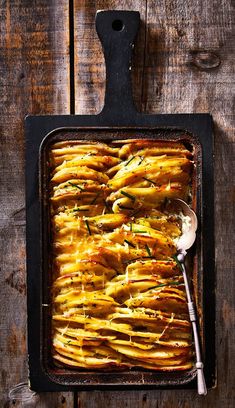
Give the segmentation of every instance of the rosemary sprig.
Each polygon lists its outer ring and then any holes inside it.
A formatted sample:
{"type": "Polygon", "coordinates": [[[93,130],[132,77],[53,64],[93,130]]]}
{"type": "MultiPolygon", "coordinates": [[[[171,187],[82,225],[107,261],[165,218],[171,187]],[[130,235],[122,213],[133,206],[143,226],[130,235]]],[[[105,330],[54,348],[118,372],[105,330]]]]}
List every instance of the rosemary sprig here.
{"type": "Polygon", "coordinates": [[[122,190],[121,189],[120,193],[125,196],[129,198],[134,202],[136,198],[136,197],[122,190]]]}
{"type": "Polygon", "coordinates": [[[125,242],[130,246],[133,248],[135,248],[135,245],[129,241],[125,239],[124,238],[124,242],[125,242]]]}
{"type": "Polygon", "coordinates": [[[69,184],[74,187],[78,188],[79,190],[84,191],[84,188],[81,187],[76,184],[69,181],[68,180],[68,184],[69,184]]]}
{"type": "Polygon", "coordinates": [[[85,220],[85,222],[89,235],[92,235],[88,220],[85,220]]]}

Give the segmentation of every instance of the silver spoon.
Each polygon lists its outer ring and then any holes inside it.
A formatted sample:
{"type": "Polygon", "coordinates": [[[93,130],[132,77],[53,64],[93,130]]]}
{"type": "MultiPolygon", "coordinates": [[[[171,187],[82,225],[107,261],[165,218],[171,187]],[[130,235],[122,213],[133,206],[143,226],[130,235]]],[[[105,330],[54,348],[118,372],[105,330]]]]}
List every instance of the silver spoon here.
{"type": "Polygon", "coordinates": [[[177,243],[177,252],[178,250],[177,258],[181,266],[182,273],[183,275],[186,293],[190,320],[192,323],[194,338],[196,357],[197,379],[197,387],[199,395],[207,395],[207,389],[203,370],[203,366],[200,347],[199,338],[196,321],[196,315],[193,301],[190,292],[184,261],[188,249],[192,246],[195,240],[197,227],[198,226],[197,217],[193,210],[181,199],[175,199],[170,201],[170,206],[174,208],[174,212],[182,212],[186,216],[190,216],[190,226],[188,230],[182,234],[177,243]]]}

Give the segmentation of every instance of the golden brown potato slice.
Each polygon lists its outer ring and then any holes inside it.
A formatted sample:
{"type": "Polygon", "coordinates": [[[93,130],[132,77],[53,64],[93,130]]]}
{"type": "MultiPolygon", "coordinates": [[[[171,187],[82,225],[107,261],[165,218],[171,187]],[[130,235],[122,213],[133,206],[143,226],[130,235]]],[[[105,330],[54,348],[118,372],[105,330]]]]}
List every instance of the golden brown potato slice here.
{"type": "Polygon", "coordinates": [[[77,179],[90,180],[97,181],[101,183],[107,183],[109,179],[107,175],[95,170],[91,169],[86,166],[74,166],[76,167],[64,168],[55,173],[51,180],[55,183],[60,183],[71,180],[72,179],[77,179]]]}
{"type": "Polygon", "coordinates": [[[119,141],[109,144],[73,140],[55,143],[50,153],[51,180],[49,188],[52,219],[53,256],[52,279],[53,358],[56,364],[90,370],[120,370],[132,367],[163,371],[184,370],[192,367],[192,339],[182,275],[173,257],[176,252],[175,238],[181,235],[181,220],[168,212],[164,203],[170,198],[188,198],[193,165],[191,153],[182,142],[145,140],[119,141]]]}

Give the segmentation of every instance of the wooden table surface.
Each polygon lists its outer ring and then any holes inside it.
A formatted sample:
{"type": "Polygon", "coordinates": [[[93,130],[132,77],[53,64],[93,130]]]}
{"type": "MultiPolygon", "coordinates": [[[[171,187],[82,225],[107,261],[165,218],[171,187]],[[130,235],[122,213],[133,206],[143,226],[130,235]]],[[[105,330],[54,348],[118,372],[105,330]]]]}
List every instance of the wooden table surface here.
{"type": "Polygon", "coordinates": [[[213,116],[215,128],[215,211],[216,257],[216,319],[217,387],[209,392],[206,398],[198,397],[195,390],[159,391],[145,391],[58,393],[45,393],[39,395],[37,407],[59,408],[63,407],[98,408],[142,408],[235,407],[234,380],[235,342],[234,329],[234,253],[235,177],[234,154],[235,150],[233,97],[234,87],[234,13],[232,9],[232,0],[132,0],[88,0],[2,0],[0,4],[1,44],[0,51],[1,157],[0,164],[1,212],[0,216],[1,238],[0,312],[1,316],[0,347],[1,358],[0,407],[21,407],[23,403],[8,399],[8,392],[20,382],[27,382],[26,306],[25,236],[24,150],[25,146],[23,121],[26,114],[85,114],[99,113],[103,105],[105,84],[105,66],[100,44],[95,31],[94,20],[96,9],[120,9],[139,10],[141,15],[141,26],[134,52],[132,75],[134,100],[139,111],[150,113],[179,113],[210,112],[213,116]]]}

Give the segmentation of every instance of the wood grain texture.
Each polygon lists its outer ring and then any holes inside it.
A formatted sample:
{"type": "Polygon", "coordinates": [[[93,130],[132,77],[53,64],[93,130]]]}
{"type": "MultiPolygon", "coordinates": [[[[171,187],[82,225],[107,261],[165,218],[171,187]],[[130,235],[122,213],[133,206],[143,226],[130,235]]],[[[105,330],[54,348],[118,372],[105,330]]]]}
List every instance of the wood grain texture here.
{"type": "MultiPolygon", "coordinates": [[[[0,2],[0,25],[1,29],[0,50],[0,78],[1,132],[0,136],[1,150],[0,168],[1,180],[0,186],[1,208],[0,221],[1,233],[0,254],[1,272],[0,276],[1,320],[0,350],[1,356],[0,407],[23,406],[20,402],[8,400],[8,392],[18,383],[27,381],[27,361],[26,328],[27,319],[26,304],[25,240],[25,208],[24,185],[24,132],[23,121],[26,114],[33,113],[69,113],[69,73],[68,28],[69,14],[67,1],[51,1],[41,0],[33,1],[10,0],[0,2]]],[[[38,404],[40,408],[51,407],[70,407],[74,398],[68,394],[54,395],[50,394],[41,397],[38,404]]]]}
{"type": "MultiPolygon", "coordinates": [[[[197,112],[211,112],[215,122],[215,204],[217,287],[216,299],[217,329],[218,387],[210,392],[206,398],[199,398],[194,391],[167,391],[81,392],[77,398],[77,406],[81,408],[133,408],[164,408],[219,407],[232,408],[235,404],[233,383],[235,354],[234,347],[234,264],[233,251],[235,200],[235,167],[234,106],[232,98],[234,91],[234,13],[232,9],[232,0],[197,0],[193,3],[189,0],[145,0],[100,0],[96,1],[74,0],[75,76],[75,103],[76,113],[98,114],[103,105],[105,85],[105,66],[100,44],[95,32],[94,17],[97,9],[131,9],[140,11],[142,22],[134,52],[132,76],[134,100],[139,111],[152,113],[197,112]]],[[[0,46],[1,126],[0,189],[1,204],[0,223],[1,230],[0,253],[1,273],[0,277],[1,321],[0,352],[2,356],[0,388],[0,407],[22,407],[20,402],[9,401],[7,397],[9,390],[18,383],[27,380],[25,259],[24,158],[24,144],[23,119],[26,113],[70,113],[69,68],[69,14],[67,1],[53,1],[3,0],[0,6],[1,13],[0,20],[1,33],[0,46]]],[[[45,394],[39,396],[38,408],[73,408],[73,397],[71,393],[45,394]]]]}
{"type": "Polygon", "coordinates": [[[94,114],[99,112],[103,105],[105,85],[105,67],[100,45],[95,32],[94,17],[97,9],[125,9],[140,10],[142,22],[138,42],[134,52],[132,75],[134,100],[139,111],[150,113],[189,113],[210,112],[213,116],[215,128],[215,221],[217,290],[216,295],[216,346],[218,377],[218,386],[209,392],[207,397],[203,398],[196,395],[196,391],[143,391],[78,393],[78,408],[124,407],[147,408],[157,407],[162,408],[221,407],[232,408],[235,404],[235,396],[233,384],[234,373],[235,343],[234,333],[235,309],[234,298],[235,288],[233,248],[235,201],[235,173],[234,158],[235,148],[234,125],[234,69],[235,65],[234,54],[234,13],[231,0],[198,0],[194,2],[184,0],[134,1],[94,1],[88,2],[75,0],[75,103],[76,113],[94,114]]]}

